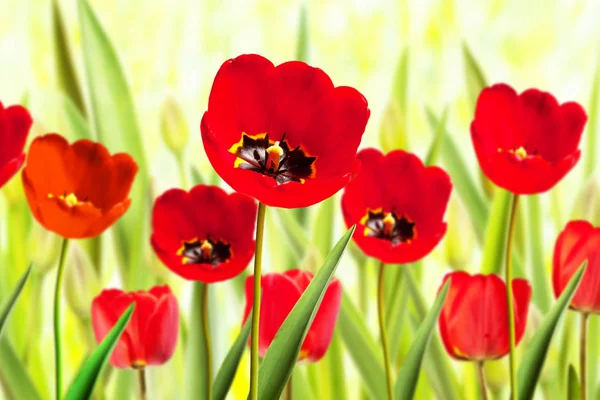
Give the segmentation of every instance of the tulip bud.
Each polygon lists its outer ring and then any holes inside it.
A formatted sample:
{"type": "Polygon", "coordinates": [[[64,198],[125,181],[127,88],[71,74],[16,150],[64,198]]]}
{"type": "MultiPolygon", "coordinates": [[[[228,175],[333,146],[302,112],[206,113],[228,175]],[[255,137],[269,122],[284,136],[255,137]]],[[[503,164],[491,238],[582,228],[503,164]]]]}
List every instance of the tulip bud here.
{"type": "Polygon", "coordinates": [[[45,274],[49,270],[57,265],[62,239],[56,234],[45,229],[40,225],[33,222],[27,244],[29,256],[33,265],[41,274],[45,274]]]}
{"type": "Polygon", "coordinates": [[[99,292],[101,288],[100,281],[91,261],[88,256],[78,243],[72,243],[69,256],[69,264],[66,270],[66,281],[65,285],[67,302],[72,311],[81,319],[88,319],[92,302],[95,294],[99,292]]]}
{"type": "Polygon", "coordinates": [[[573,209],[572,219],[578,219],[590,221],[595,226],[600,225],[600,208],[597,206],[600,201],[600,183],[596,177],[592,176],[584,184],[575,202],[573,209]]]}
{"type": "Polygon", "coordinates": [[[189,130],[186,122],[183,111],[179,105],[173,98],[167,98],[163,105],[161,115],[161,132],[164,141],[167,146],[176,156],[180,156],[188,141],[189,135],[189,130]]]}
{"type": "Polygon", "coordinates": [[[474,236],[469,217],[462,203],[457,198],[453,197],[449,203],[447,215],[447,232],[444,244],[447,262],[452,269],[457,270],[463,270],[470,260],[472,253],[472,248],[474,244],[474,236]]]}

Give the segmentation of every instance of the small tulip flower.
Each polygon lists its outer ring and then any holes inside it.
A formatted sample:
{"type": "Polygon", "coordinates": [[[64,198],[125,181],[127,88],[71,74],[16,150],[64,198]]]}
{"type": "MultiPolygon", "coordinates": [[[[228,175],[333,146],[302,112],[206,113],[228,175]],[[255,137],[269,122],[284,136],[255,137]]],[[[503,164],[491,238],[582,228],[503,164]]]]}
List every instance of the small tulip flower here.
{"type": "Polygon", "coordinates": [[[10,180],[22,166],[25,160],[25,156],[24,149],[29,132],[33,122],[29,112],[22,106],[16,105],[5,108],[0,101],[0,188],[10,180]]]}
{"type": "MultiPolygon", "coordinates": [[[[284,273],[272,273],[263,275],[261,281],[262,293],[260,311],[259,340],[259,355],[264,357],[277,332],[313,278],[313,274],[307,271],[291,270],[284,273]]],[[[298,361],[315,362],[319,360],[325,355],[331,341],[340,308],[342,291],[341,284],[337,279],[333,279],[327,289],[311,326],[301,347],[298,361]]],[[[246,280],[245,290],[246,296],[246,304],[244,316],[244,321],[248,318],[253,302],[253,287],[254,277],[250,276],[246,280]]]]}
{"type": "Polygon", "coordinates": [[[179,314],[177,300],[167,285],[153,287],[150,291],[124,292],[118,289],[106,289],[92,301],[92,324],[96,338],[99,344],[113,327],[123,313],[132,303],[136,304],[132,317],[117,344],[110,358],[110,363],[117,368],[132,368],[141,369],[147,366],[164,364],[172,357],[177,341],[179,326],[179,314]]]}
{"type": "MultiPolygon", "coordinates": [[[[441,288],[447,279],[451,279],[450,287],[439,318],[439,327],[442,340],[449,355],[458,360],[476,361],[480,362],[503,357],[509,353],[509,332],[505,282],[496,275],[470,275],[462,270],[445,275],[441,288]]],[[[525,330],[531,294],[531,288],[527,280],[521,279],[514,279],[512,283],[515,312],[516,341],[517,345],[523,336],[525,330]]]]}
{"type": "Polygon", "coordinates": [[[570,303],[570,308],[585,314],[600,314],[600,228],[595,228],[590,222],[579,220],[569,222],[559,235],[554,248],[552,281],[555,295],[559,297],[578,268],[587,260],[586,268],[580,283],[570,303]]]}
{"type": "Polygon", "coordinates": [[[346,185],[359,168],[355,156],[370,114],[366,99],[356,90],[350,87],[335,87],[326,73],[302,62],[294,61],[275,66],[268,60],[258,55],[242,55],[223,63],[215,78],[208,102],[208,110],[202,119],[201,130],[205,150],[211,163],[221,178],[237,191],[251,196],[267,206],[290,208],[306,207],[326,199],[346,185]]]}
{"type": "Polygon", "coordinates": [[[36,220],[48,230],[56,233],[65,238],[74,239],[88,238],[98,236],[116,222],[129,208],[131,200],[128,196],[138,169],[137,165],[130,155],[123,153],[111,155],[103,145],[89,140],[80,140],[70,144],[59,134],[48,134],[37,138],[32,142],[22,176],[23,185],[29,206],[36,220]]]}
{"type": "Polygon", "coordinates": [[[444,236],[447,226],[443,219],[449,201],[452,185],[448,174],[439,167],[425,167],[417,156],[400,150],[390,152],[386,155],[375,149],[364,149],[357,155],[357,159],[362,163],[360,172],[352,182],[346,186],[342,199],[342,210],[347,227],[358,224],[353,238],[364,253],[385,263],[398,264],[414,262],[428,255],[444,236]]]}
{"type": "Polygon", "coordinates": [[[580,105],[574,102],[569,102],[559,105],[552,94],[534,89],[529,89],[520,94],[506,84],[496,84],[483,90],[479,96],[476,107],[474,120],[471,125],[471,137],[479,163],[484,173],[493,183],[515,194],[535,194],[547,191],[559,182],[575,165],[580,157],[579,142],[588,117],[580,105]]]}
{"type": "Polygon", "coordinates": [[[153,208],[152,223],[153,229],[151,244],[156,254],[169,269],[186,279],[212,283],[233,278],[245,269],[253,257],[255,248],[254,231],[258,204],[251,198],[239,193],[228,194],[223,190],[215,186],[197,185],[188,192],[180,189],[170,189],[157,198],[153,208]]]}

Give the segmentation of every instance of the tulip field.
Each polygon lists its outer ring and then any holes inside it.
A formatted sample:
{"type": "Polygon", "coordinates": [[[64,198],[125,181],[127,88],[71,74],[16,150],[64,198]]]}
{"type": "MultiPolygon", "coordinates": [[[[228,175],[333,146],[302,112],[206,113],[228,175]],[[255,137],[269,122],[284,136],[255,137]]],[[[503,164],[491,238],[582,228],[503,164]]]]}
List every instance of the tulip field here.
{"type": "Polygon", "coordinates": [[[600,56],[598,44],[600,5],[597,1],[439,0],[174,1],[162,0],[4,0],[0,18],[0,400],[126,399],[375,400],[600,399],[600,185],[599,136],[600,56]]]}

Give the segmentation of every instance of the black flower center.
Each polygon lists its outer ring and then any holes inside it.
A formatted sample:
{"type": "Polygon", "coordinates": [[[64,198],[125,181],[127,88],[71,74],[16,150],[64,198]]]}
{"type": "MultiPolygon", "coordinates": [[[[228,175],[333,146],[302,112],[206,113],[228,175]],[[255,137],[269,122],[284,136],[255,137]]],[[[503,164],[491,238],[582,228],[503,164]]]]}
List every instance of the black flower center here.
{"type": "Polygon", "coordinates": [[[191,241],[184,241],[182,247],[178,250],[177,254],[182,257],[182,262],[185,264],[209,264],[214,266],[227,261],[232,257],[231,245],[222,241],[214,241],[210,239],[200,240],[196,238],[191,241]]]}
{"type": "Polygon", "coordinates": [[[393,212],[389,212],[385,213],[381,210],[369,210],[361,222],[365,227],[364,235],[389,240],[393,245],[397,245],[401,243],[410,243],[416,236],[415,223],[405,216],[399,217],[393,212]]]}
{"type": "Polygon", "coordinates": [[[242,137],[241,141],[232,147],[229,151],[237,156],[235,166],[241,168],[257,172],[275,179],[278,184],[286,183],[291,181],[303,183],[308,178],[314,177],[315,170],[314,165],[316,157],[308,156],[300,146],[290,149],[284,134],[280,141],[273,141],[269,139],[268,133],[252,136],[242,133],[242,137]]]}

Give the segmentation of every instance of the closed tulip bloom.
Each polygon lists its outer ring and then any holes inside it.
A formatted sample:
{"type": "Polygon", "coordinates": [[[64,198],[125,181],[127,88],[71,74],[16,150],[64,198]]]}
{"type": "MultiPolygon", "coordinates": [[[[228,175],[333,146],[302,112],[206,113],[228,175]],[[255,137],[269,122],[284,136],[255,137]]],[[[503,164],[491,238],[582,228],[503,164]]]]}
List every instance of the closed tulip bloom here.
{"type": "Polygon", "coordinates": [[[202,140],[209,160],[221,178],[237,191],[251,196],[267,206],[290,208],[306,207],[326,199],[346,185],[359,168],[355,157],[370,114],[366,99],[354,88],[342,86],[335,87],[328,75],[322,70],[294,60],[275,66],[267,58],[250,54],[227,60],[220,68],[215,78],[208,101],[208,109],[202,118],[201,127],[202,140]]]}
{"type": "Polygon", "coordinates": [[[515,194],[535,194],[547,191],[559,182],[575,165],[580,157],[579,142],[588,117],[580,105],[574,102],[559,104],[552,94],[535,89],[529,89],[520,94],[506,84],[497,84],[486,88],[480,93],[475,110],[475,117],[471,125],[471,137],[479,163],[485,175],[495,184],[515,194]]]}
{"type": "Polygon", "coordinates": [[[347,185],[342,196],[342,210],[347,227],[357,224],[353,238],[364,253],[385,263],[400,264],[415,262],[429,254],[441,240],[446,232],[447,225],[444,221],[444,216],[451,193],[452,185],[448,174],[439,167],[425,167],[417,156],[400,150],[393,151],[385,155],[376,149],[369,148],[359,152],[357,158],[361,163],[361,170],[354,180],[347,185]]]}
{"type": "Polygon", "coordinates": [[[132,317],[117,344],[111,356],[110,361],[112,365],[118,368],[143,368],[147,366],[164,364],[172,357],[177,341],[179,326],[179,314],[177,300],[167,285],[154,287],[148,291],[124,292],[118,289],[106,289],[92,301],[92,323],[96,340],[100,343],[117,322],[119,318],[132,303],[136,304],[132,317]]]}
{"type": "MultiPolygon", "coordinates": [[[[259,354],[263,358],[280,327],[311,281],[314,275],[309,271],[291,270],[284,273],[271,273],[262,276],[261,282],[262,292],[260,314],[259,337],[259,354]]],[[[340,282],[334,278],[329,285],[311,326],[302,345],[297,361],[315,362],[321,359],[325,354],[331,341],[340,308],[342,289],[340,282]]],[[[246,298],[246,304],[244,316],[244,321],[248,318],[253,302],[253,287],[254,277],[250,276],[246,280],[245,290],[246,298]]]]}
{"type": "Polygon", "coordinates": [[[0,101],[0,188],[11,179],[24,163],[25,159],[24,147],[31,127],[33,122],[29,112],[22,106],[16,105],[5,108],[0,101]]]}
{"type": "Polygon", "coordinates": [[[153,208],[152,219],[153,231],[151,241],[153,249],[162,262],[172,271],[186,279],[211,283],[222,281],[235,277],[245,269],[253,257],[255,248],[254,231],[258,204],[250,197],[239,193],[228,194],[217,186],[197,185],[188,192],[180,189],[170,189],[157,198],[153,208]]]}
{"type": "MultiPolygon", "coordinates": [[[[441,288],[447,280],[451,279],[450,287],[439,318],[439,326],[441,338],[449,355],[458,360],[481,361],[497,359],[509,354],[509,332],[505,282],[496,275],[470,275],[462,270],[445,275],[441,288]]],[[[531,288],[527,280],[521,279],[513,279],[512,285],[514,296],[516,344],[522,339],[525,330],[531,294],[531,288]]]]}
{"type": "Polygon", "coordinates": [[[553,285],[555,296],[560,296],[574,274],[587,259],[587,265],[583,276],[570,304],[572,309],[585,313],[600,313],[600,228],[596,228],[590,223],[586,221],[570,221],[559,235],[554,248],[553,265],[553,285]]]}
{"type": "Polygon", "coordinates": [[[70,145],[65,138],[57,134],[48,134],[37,138],[32,142],[22,176],[23,185],[29,206],[36,220],[48,230],[56,233],[65,238],[74,239],[90,238],[99,235],[116,222],[129,208],[131,201],[129,193],[138,169],[137,165],[129,154],[119,153],[111,156],[103,145],[89,140],[79,140],[70,145]]]}

